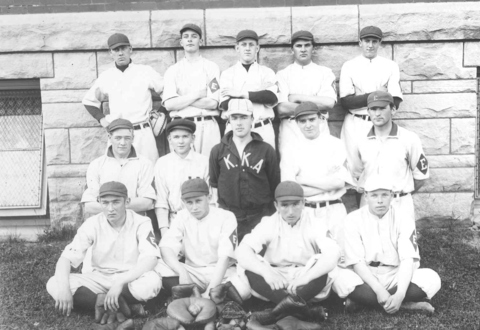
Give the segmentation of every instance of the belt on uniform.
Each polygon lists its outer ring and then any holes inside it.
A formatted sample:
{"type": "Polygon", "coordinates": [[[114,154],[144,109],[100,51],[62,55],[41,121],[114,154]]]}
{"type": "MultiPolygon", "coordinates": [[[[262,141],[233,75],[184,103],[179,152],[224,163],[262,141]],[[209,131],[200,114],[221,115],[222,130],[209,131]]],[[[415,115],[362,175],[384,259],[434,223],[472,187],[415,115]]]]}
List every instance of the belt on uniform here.
{"type": "Polygon", "coordinates": [[[326,207],[324,206],[331,205],[340,203],[344,203],[340,200],[332,200],[334,201],[318,202],[305,202],[305,206],[308,207],[313,208],[317,208],[317,205],[319,205],[319,208],[326,207]]]}
{"type": "Polygon", "coordinates": [[[350,110],[349,113],[354,116],[362,119],[367,121],[371,121],[371,119],[369,115],[363,115],[352,113],[350,110]]]}
{"type": "MultiPolygon", "coordinates": [[[[214,120],[214,116],[196,116],[194,117],[188,117],[182,118],[195,122],[205,120],[214,120]]],[[[175,117],[174,120],[177,119],[183,119],[180,117],[175,117]]]]}
{"type": "Polygon", "coordinates": [[[370,262],[369,266],[372,267],[379,267],[381,264],[381,262],[372,262],[374,261],[370,262]]]}
{"type": "Polygon", "coordinates": [[[145,128],[150,127],[150,124],[147,122],[143,123],[141,123],[139,124],[133,125],[134,130],[138,130],[142,128],[145,128]]]}
{"type": "Polygon", "coordinates": [[[271,124],[271,120],[272,119],[268,118],[264,120],[256,123],[254,124],[254,128],[259,128],[257,127],[265,126],[269,124],[271,124]]]}
{"type": "Polygon", "coordinates": [[[401,197],[403,197],[409,194],[410,193],[399,192],[395,192],[393,193],[396,198],[401,197]]]}

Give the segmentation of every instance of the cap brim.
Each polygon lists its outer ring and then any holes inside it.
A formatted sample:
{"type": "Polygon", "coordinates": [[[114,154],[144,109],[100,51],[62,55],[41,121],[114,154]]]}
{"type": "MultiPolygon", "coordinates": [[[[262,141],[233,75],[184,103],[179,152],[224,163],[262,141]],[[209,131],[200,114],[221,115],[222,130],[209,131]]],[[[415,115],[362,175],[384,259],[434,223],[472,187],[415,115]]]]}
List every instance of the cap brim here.
{"type": "Polygon", "coordinates": [[[303,198],[305,197],[295,196],[282,196],[280,197],[276,197],[275,200],[278,201],[297,201],[305,199],[303,198]]]}
{"type": "Polygon", "coordinates": [[[374,101],[368,104],[368,108],[377,107],[385,107],[385,106],[390,104],[390,102],[389,101],[379,100],[378,101],[374,101]]]}
{"type": "Polygon", "coordinates": [[[112,196],[115,196],[128,198],[128,195],[123,194],[118,192],[105,192],[101,194],[100,193],[98,197],[112,196]]]}
{"type": "Polygon", "coordinates": [[[185,200],[186,199],[202,196],[208,196],[209,194],[209,192],[187,192],[189,193],[182,194],[181,198],[185,200]]]}
{"type": "Polygon", "coordinates": [[[185,130],[193,134],[194,132],[190,127],[181,125],[177,125],[179,126],[175,126],[168,129],[168,133],[172,132],[170,131],[179,130],[185,130]]]}
{"type": "Polygon", "coordinates": [[[296,37],[296,38],[292,40],[292,44],[299,40],[313,41],[313,38],[311,37],[306,37],[300,36],[302,37],[296,37]]]}
{"type": "Polygon", "coordinates": [[[254,113],[252,112],[245,111],[239,110],[234,110],[230,111],[229,109],[228,114],[228,116],[235,115],[233,114],[242,115],[251,115],[254,113]]]}
{"type": "Polygon", "coordinates": [[[299,114],[294,117],[296,120],[296,118],[306,115],[317,114],[321,111],[315,110],[306,110],[308,111],[303,111],[303,112],[299,114]]]}
{"type": "Polygon", "coordinates": [[[392,191],[392,187],[377,186],[375,187],[370,187],[367,189],[366,187],[365,190],[367,192],[373,192],[379,190],[383,190],[392,191]]]}
{"type": "Polygon", "coordinates": [[[125,125],[118,125],[120,126],[116,126],[111,129],[108,129],[108,132],[110,132],[120,129],[127,129],[132,130],[133,128],[134,127],[130,127],[125,125]]]}
{"type": "Polygon", "coordinates": [[[375,34],[367,34],[363,35],[359,38],[361,39],[369,37],[373,37],[381,40],[382,38],[382,37],[375,34]]]}
{"type": "Polygon", "coordinates": [[[120,46],[130,46],[130,44],[129,43],[121,42],[122,43],[118,43],[111,46],[108,48],[112,49],[116,48],[120,46]]]}

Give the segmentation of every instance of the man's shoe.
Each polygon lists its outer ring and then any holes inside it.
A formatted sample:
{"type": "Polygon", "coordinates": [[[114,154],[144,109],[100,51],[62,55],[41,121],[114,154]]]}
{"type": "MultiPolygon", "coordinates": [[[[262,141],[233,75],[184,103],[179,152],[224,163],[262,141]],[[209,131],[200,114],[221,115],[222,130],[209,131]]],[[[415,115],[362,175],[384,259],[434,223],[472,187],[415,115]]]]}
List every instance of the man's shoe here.
{"type": "Polygon", "coordinates": [[[282,318],[288,315],[292,315],[299,314],[308,315],[309,311],[306,303],[300,296],[294,296],[288,295],[277,304],[271,312],[278,317],[283,316],[282,318]]]}
{"type": "Polygon", "coordinates": [[[193,296],[198,297],[200,297],[200,293],[199,289],[197,285],[193,283],[189,284],[182,284],[172,287],[172,299],[175,300],[181,298],[185,298],[193,296]]]}
{"type": "Polygon", "coordinates": [[[405,302],[401,304],[400,310],[411,311],[417,311],[425,314],[429,316],[433,315],[435,310],[435,309],[430,303],[426,302],[405,302]]]}
{"type": "Polygon", "coordinates": [[[145,317],[149,316],[148,315],[148,311],[144,309],[146,308],[140,303],[137,303],[129,305],[129,307],[132,316],[145,317]]]}
{"type": "Polygon", "coordinates": [[[325,321],[328,317],[328,313],[326,311],[322,306],[318,305],[319,306],[310,307],[309,310],[308,320],[312,322],[316,322],[317,323],[325,321]]]}
{"type": "Polygon", "coordinates": [[[287,316],[276,323],[279,327],[282,330],[321,330],[321,326],[319,324],[310,322],[306,322],[298,319],[292,316],[287,316]]]}
{"type": "Polygon", "coordinates": [[[346,298],[345,302],[344,303],[345,308],[344,309],[345,313],[348,314],[355,313],[363,309],[364,307],[356,302],[349,298],[346,298]]]}

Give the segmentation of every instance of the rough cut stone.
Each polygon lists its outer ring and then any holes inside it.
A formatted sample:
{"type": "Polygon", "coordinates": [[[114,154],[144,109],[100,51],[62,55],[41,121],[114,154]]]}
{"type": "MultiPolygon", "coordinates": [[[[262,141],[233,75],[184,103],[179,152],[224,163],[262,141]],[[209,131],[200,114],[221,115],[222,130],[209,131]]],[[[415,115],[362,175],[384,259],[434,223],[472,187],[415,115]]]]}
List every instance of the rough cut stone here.
{"type": "Polygon", "coordinates": [[[46,53],[42,54],[4,54],[0,55],[0,66],[2,69],[0,72],[0,79],[18,79],[41,78],[53,77],[53,58],[51,53],[46,53]]]}
{"type": "Polygon", "coordinates": [[[474,167],[476,164],[475,155],[428,155],[428,162],[430,168],[446,168],[467,167],[474,167]]]}
{"type": "Polygon", "coordinates": [[[463,68],[463,43],[458,42],[456,43],[397,44],[394,46],[395,60],[399,65],[401,78],[403,80],[447,79],[471,79],[476,77],[476,68],[463,68]]]}
{"type": "Polygon", "coordinates": [[[476,118],[462,118],[460,119],[452,119],[452,129],[451,144],[452,142],[451,152],[455,154],[470,154],[475,152],[475,146],[476,124],[476,118]]]}
{"type": "Polygon", "coordinates": [[[96,69],[96,60],[95,53],[91,52],[86,53],[54,53],[55,71],[55,77],[53,78],[41,79],[41,89],[46,90],[81,89],[90,88],[97,76],[96,69]]]}
{"type": "Polygon", "coordinates": [[[477,98],[475,93],[457,93],[445,94],[441,94],[410,94],[404,95],[404,100],[401,105],[395,116],[397,118],[440,118],[463,117],[476,117],[477,98]]]}
{"type": "Polygon", "coordinates": [[[448,220],[452,219],[457,220],[464,220],[469,218],[470,214],[470,208],[473,198],[473,192],[462,192],[460,193],[417,193],[413,195],[416,217],[417,220],[424,219],[448,220]]]}
{"type": "Polygon", "coordinates": [[[82,213],[82,208],[80,204],[81,197],[86,185],[86,179],[84,178],[74,177],[76,178],[49,178],[48,181],[50,204],[49,202],[51,225],[58,225],[61,223],[74,223],[81,222],[83,218],[82,213]]]}
{"type": "Polygon", "coordinates": [[[360,16],[360,27],[371,25],[375,25],[381,28],[384,34],[384,40],[389,41],[422,40],[445,40],[468,39],[480,39],[480,31],[478,27],[480,24],[480,8],[476,2],[453,2],[451,3],[423,3],[407,4],[363,5],[359,6],[360,16]]]}
{"type": "Polygon", "coordinates": [[[45,128],[65,128],[74,127],[97,126],[100,124],[90,115],[81,103],[53,103],[51,104],[43,104],[42,108],[45,128]]]}
{"type": "MultiPolygon", "coordinates": [[[[136,51],[135,48],[133,52],[132,59],[133,63],[148,65],[152,67],[163,76],[168,67],[175,63],[174,52],[173,50],[169,51],[165,50],[148,50],[136,51]]],[[[98,72],[99,75],[106,70],[114,66],[114,62],[109,52],[105,51],[106,52],[100,51],[102,52],[97,52],[97,56],[98,72]]]]}
{"type": "Polygon", "coordinates": [[[323,6],[315,7],[307,6],[305,7],[292,7],[292,33],[301,30],[306,30],[312,32],[316,43],[329,43],[352,42],[357,42],[359,37],[358,24],[358,6],[323,6]]]}
{"type": "Polygon", "coordinates": [[[424,186],[420,190],[420,192],[459,192],[474,191],[474,170],[473,166],[468,168],[430,168],[430,178],[426,180],[424,186]]]}
{"type": "Polygon", "coordinates": [[[65,13],[25,15],[2,15],[0,22],[0,52],[25,51],[33,51],[107,49],[107,39],[114,33],[125,33],[134,47],[144,48],[151,47],[150,39],[149,12],[116,11],[118,12],[111,12],[65,13]]]}
{"type": "Polygon", "coordinates": [[[412,82],[410,81],[401,81],[400,83],[401,89],[403,94],[407,94],[412,93],[412,82]]]}
{"type": "MultiPolygon", "coordinates": [[[[205,58],[212,61],[218,65],[221,71],[223,71],[235,64],[236,64],[239,59],[238,54],[232,46],[228,48],[217,48],[201,49],[201,55],[205,58]]],[[[176,50],[176,56],[177,62],[184,58],[184,50],[176,50]]],[[[261,54],[262,50],[261,48],[260,52],[261,54]]]]}
{"type": "Polygon", "coordinates": [[[49,179],[50,178],[81,177],[85,177],[88,168],[88,164],[72,164],[68,165],[51,165],[47,166],[47,171],[49,179]]]}
{"type": "Polygon", "coordinates": [[[475,67],[480,66],[480,42],[465,42],[464,45],[464,66],[473,66],[475,67]]]}
{"type": "Polygon", "coordinates": [[[105,153],[107,145],[107,134],[104,128],[98,127],[93,127],[91,128],[78,128],[70,129],[71,162],[75,164],[87,164],[105,153]]]}
{"type": "MultiPolygon", "coordinates": [[[[398,125],[407,129],[417,134],[421,140],[424,151],[427,155],[432,154],[448,154],[450,150],[450,123],[449,119],[421,119],[419,120],[394,120],[398,125]]],[[[402,104],[399,109],[402,109],[402,104]]]]}
{"type": "Polygon", "coordinates": [[[476,92],[477,88],[477,80],[446,80],[442,81],[413,81],[413,93],[448,93],[471,92],[476,92]]]}
{"type": "Polygon", "coordinates": [[[46,155],[47,165],[58,164],[68,164],[70,161],[68,131],[67,129],[46,129],[44,133],[45,137],[46,155]]]}
{"type": "Polygon", "coordinates": [[[205,13],[206,21],[206,44],[209,46],[217,46],[234,45],[236,41],[236,36],[241,30],[248,29],[256,31],[260,39],[260,44],[265,44],[269,45],[278,44],[289,44],[291,36],[291,19],[290,8],[284,7],[271,7],[271,8],[260,10],[256,8],[213,9],[206,9],[205,13]]]}
{"type": "Polygon", "coordinates": [[[164,10],[160,11],[151,11],[151,23],[152,47],[160,47],[164,48],[169,47],[179,47],[180,35],[180,29],[187,23],[197,24],[203,30],[203,39],[205,40],[204,14],[203,10],[164,10]]]}
{"type": "Polygon", "coordinates": [[[80,90],[42,90],[41,93],[42,104],[51,103],[76,103],[81,102],[83,98],[87,92],[87,89],[80,90]]]}

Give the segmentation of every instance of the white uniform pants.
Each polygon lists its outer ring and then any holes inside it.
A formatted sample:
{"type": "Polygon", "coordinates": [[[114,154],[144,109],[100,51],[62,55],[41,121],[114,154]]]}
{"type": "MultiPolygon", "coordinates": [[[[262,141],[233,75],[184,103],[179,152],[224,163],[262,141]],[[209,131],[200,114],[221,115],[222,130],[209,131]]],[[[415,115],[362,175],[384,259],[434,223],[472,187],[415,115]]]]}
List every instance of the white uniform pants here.
{"type": "MultiPolygon", "coordinates": [[[[202,117],[194,117],[196,126],[194,145],[194,149],[196,152],[209,157],[212,148],[221,142],[219,126],[216,120],[203,120],[202,117]]],[[[174,150],[171,146],[169,150],[174,150]]]]}
{"type": "Polygon", "coordinates": [[[355,153],[358,152],[358,141],[363,138],[367,136],[369,132],[373,125],[372,122],[358,117],[356,117],[349,113],[346,113],[341,132],[341,139],[344,143],[346,148],[347,156],[347,160],[350,167],[352,166],[352,159],[354,159],[355,153]]]}
{"type": "MultiPolygon", "coordinates": [[[[96,294],[107,293],[110,288],[119,274],[107,274],[96,271],[94,272],[79,274],[70,274],[69,281],[72,295],[75,294],[77,289],[83,286],[87,288],[96,294]]],[[[140,301],[146,301],[155,297],[159,294],[162,284],[161,276],[156,271],[150,271],[145,273],[135,280],[127,284],[133,297],[140,301]]],[[[49,294],[55,299],[58,293],[58,285],[57,278],[54,276],[48,280],[46,287],[49,294]]]]}

